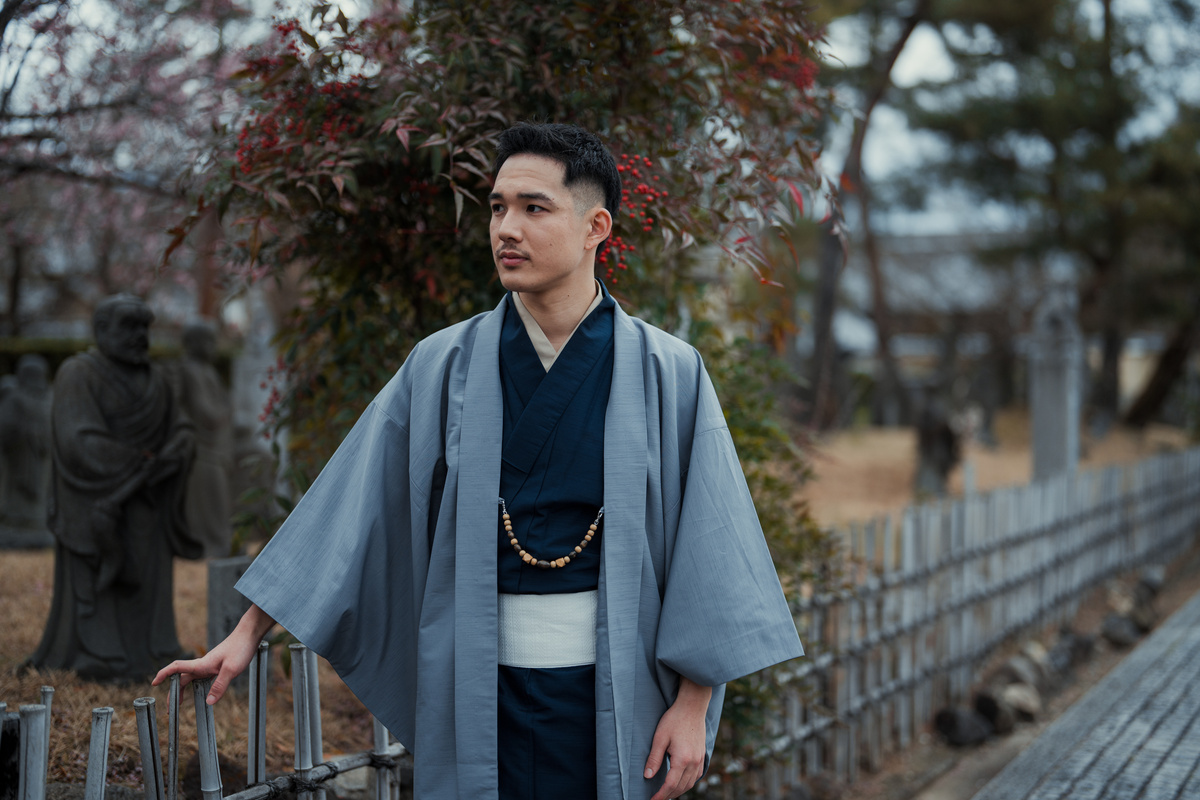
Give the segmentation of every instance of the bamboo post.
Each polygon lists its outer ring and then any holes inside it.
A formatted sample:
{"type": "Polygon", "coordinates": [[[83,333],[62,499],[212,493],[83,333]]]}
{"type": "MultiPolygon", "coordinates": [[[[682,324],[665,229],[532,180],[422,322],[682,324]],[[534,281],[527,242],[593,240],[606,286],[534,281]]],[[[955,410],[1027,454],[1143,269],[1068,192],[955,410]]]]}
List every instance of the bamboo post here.
{"type": "Polygon", "coordinates": [[[21,735],[19,745],[19,775],[18,796],[19,800],[44,800],[45,796],[48,755],[46,748],[46,707],[41,704],[24,704],[19,707],[21,735]]]}
{"type": "Polygon", "coordinates": [[[161,761],[155,712],[155,697],[142,697],[134,700],[134,708],[137,722],[139,742],[143,770],[144,800],[164,800],[164,796],[161,761]]]}
{"type": "Polygon", "coordinates": [[[107,758],[108,754],[112,717],[115,710],[111,707],[93,708],[92,723],[84,797],[88,800],[104,800],[106,787],[107,758]]]}
{"type": "MultiPolygon", "coordinates": [[[[898,620],[897,590],[889,584],[896,574],[896,554],[895,529],[893,517],[887,516],[883,522],[881,554],[882,558],[881,579],[884,583],[882,613],[882,625],[888,632],[883,641],[880,657],[881,662],[880,677],[882,685],[890,685],[898,676],[896,627],[898,620]]],[[[888,694],[880,721],[881,738],[887,750],[891,751],[895,743],[898,727],[899,707],[898,700],[894,694],[888,694]]]]}
{"type": "MultiPolygon", "coordinates": [[[[390,800],[391,794],[391,770],[384,766],[377,766],[375,772],[375,800],[390,800]]],[[[386,728],[378,719],[373,717],[374,749],[374,754],[379,757],[385,757],[389,746],[389,734],[386,728]]]]}
{"type": "Polygon", "coordinates": [[[45,706],[46,727],[45,734],[45,751],[48,761],[50,750],[50,737],[52,725],[52,707],[55,690],[52,686],[44,685],[40,687],[41,704],[45,706]]]}
{"type": "Polygon", "coordinates": [[[176,674],[171,676],[169,684],[168,701],[168,761],[165,779],[166,800],[177,800],[178,796],[179,768],[179,716],[180,694],[180,676],[176,674]]]}
{"type": "MultiPolygon", "coordinates": [[[[308,673],[307,680],[308,697],[309,701],[308,710],[308,717],[310,729],[310,760],[314,766],[324,761],[321,722],[320,689],[318,667],[318,655],[310,649],[306,649],[305,665],[308,673]]],[[[315,791],[315,800],[326,800],[326,791],[323,786],[315,791]]]]}
{"type": "Polygon", "coordinates": [[[267,781],[265,753],[266,749],[266,698],[267,692],[269,645],[265,640],[259,643],[256,653],[249,666],[249,704],[247,766],[247,785],[253,785],[267,781]]]}
{"type": "MultiPolygon", "coordinates": [[[[865,558],[868,566],[867,589],[872,592],[865,608],[864,639],[876,643],[881,628],[880,621],[881,599],[879,595],[880,583],[877,565],[878,551],[877,530],[878,520],[871,520],[865,531],[865,558]]],[[[879,770],[881,763],[881,748],[880,743],[882,715],[880,703],[872,700],[867,707],[863,716],[864,748],[865,762],[868,769],[873,772],[879,770]]],[[[882,655],[880,644],[874,644],[864,657],[865,674],[864,691],[869,699],[881,684],[882,655]]]]}
{"type": "MultiPolygon", "coordinates": [[[[898,678],[907,685],[897,698],[898,714],[898,744],[902,749],[907,747],[912,739],[914,706],[913,700],[914,694],[909,683],[913,678],[914,634],[907,629],[915,617],[915,590],[907,585],[901,590],[900,607],[900,624],[906,635],[898,639],[899,657],[898,662],[898,678]]],[[[911,580],[915,570],[916,510],[911,507],[905,510],[900,534],[901,560],[901,576],[906,581],[911,580]]]]}
{"type": "Polygon", "coordinates": [[[201,783],[200,787],[203,800],[222,800],[222,783],[219,767],[213,707],[207,704],[206,699],[212,684],[212,679],[193,681],[193,700],[196,718],[198,753],[201,783]]]}
{"type": "MultiPolygon", "coordinates": [[[[310,696],[308,687],[309,673],[307,666],[306,647],[302,644],[290,644],[289,648],[291,652],[295,750],[294,765],[297,779],[302,782],[309,782],[313,765],[311,755],[311,724],[309,718],[309,709],[310,696]]],[[[301,789],[297,794],[298,800],[313,800],[313,792],[307,789],[301,789]]]]}

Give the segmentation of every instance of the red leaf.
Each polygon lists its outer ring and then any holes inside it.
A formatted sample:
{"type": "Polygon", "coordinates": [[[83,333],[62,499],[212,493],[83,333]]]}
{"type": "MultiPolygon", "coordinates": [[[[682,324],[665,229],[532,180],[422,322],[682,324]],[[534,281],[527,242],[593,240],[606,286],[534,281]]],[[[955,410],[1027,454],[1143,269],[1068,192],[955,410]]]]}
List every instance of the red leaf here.
{"type": "Polygon", "coordinates": [[[800,214],[803,214],[805,208],[803,195],[795,185],[792,182],[788,181],[786,183],[793,199],[798,207],[800,214]]]}

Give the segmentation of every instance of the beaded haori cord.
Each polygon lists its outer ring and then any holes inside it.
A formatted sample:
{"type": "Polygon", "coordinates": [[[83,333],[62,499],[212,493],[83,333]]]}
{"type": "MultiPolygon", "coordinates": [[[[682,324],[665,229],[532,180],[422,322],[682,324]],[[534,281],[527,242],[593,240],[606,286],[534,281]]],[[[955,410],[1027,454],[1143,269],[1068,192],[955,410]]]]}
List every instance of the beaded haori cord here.
{"type": "Polygon", "coordinates": [[[604,507],[600,508],[593,522],[581,542],[575,547],[573,551],[565,556],[549,560],[541,559],[525,550],[518,541],[512,528],[511,518],[507,511],[504,498],[500,497],[498,501],[500,506],[505,529],[514,550],[525,563],[543,569],[564,567],[583,551],[592,540],[598,529],[598,525],[604,514],[604,507]]]}

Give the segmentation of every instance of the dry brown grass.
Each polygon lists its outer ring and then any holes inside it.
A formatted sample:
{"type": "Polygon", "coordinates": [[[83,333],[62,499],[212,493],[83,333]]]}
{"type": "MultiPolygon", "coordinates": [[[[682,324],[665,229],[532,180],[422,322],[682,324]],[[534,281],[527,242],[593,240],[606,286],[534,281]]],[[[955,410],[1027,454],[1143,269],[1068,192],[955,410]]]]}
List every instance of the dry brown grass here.
{"type": "MultiPolygon", "coordinates": [[[[80,784],[85,778],[91,708],[108,705],[115,708],[110,753],[110,783],[140,786],[140,758],[132,703],[136,697],[151,696],[157,700],[160,733],[165,741],[167,693],[164,687],[103,685],[79,681],[72,673],[16,674],[16,669],[38,645],[52,597],[53,554],[49,551],[0,551],[0,619],[5,620],[0,637],[0,700],[14,710],[19,704],[37,702],[42,684],[56,687],[49,780],[80,784]]],[[[894,511],[910,502],[915,446],[911,430],[866,429],[840,432],[817,444],[813,457],[816,479],[802,490],[820,523],[837,523],[894,511]]],[[[994,451],[970,444],[965,455],[975,463],[978,488],[982,490],[1029,480],[1028,419],[1017,413],[1002,414],[996,425],[1000,445],[994,451]]],[[[371,721],[368,713],[326,664],[321,665],[323,728],[326,755],[367,749],[371,741],[371,721]]],[[[202,562],[175,562],[175,608],[180,641],[185,649],[203,653],[205,643],[206,569],[202,562]]],[[[1187,437],[1174,429],[1152,428],[1141,434],[1117,430],[1102,442],[1088,445],[1083,467],[1132,462],[1161,450],[1185,446],[1187,437]]],[[[291,690],[275,650],[271,658],[271,687],[268,699],[268,771],[277,772],[290,768],[292,748],[291,690]]],[[[244,697],[229,696],[216,707],[219,752],[230,762],[245,765],[247,714],[244,697]]],[[[195,730],[190,691],[185,691],[181,717],[182,759],[186,763],[195,753],[195,730]]],[[[952,492],[961,493],[961,468],[952,475],[952,492]]]]}
{"type": "MultiPolygon", "coordinates": [[[[815,477],[802,490],[816,519],[824,525],[863,520],[896,511],[912,502],[912,488],[916,465],[916,442],[914,429],[864,428],[836,432],[815,443],[810,455],[815,477]]],[[[984,491],[1003,486],[1025,484],[1031,479],[1032,466],[1029,445],[1029,418],[1021,411],[1009,411],[1000,413],[995,424],[998,446],[992,450],[973,442],[966,446],[963,459],[974,464],[977,490],[984,491]]],[[[1084,440],[1081,468],[1086,469],[1138,461],[1166,449],[1178,449],[1188,446],[1187,432],[1165,426],[1149,426],[1144,432],[1118,428],[1098,443],[1084,440]]],[[[950,494],[962,494],[963,470],[961,465],[951,473],[950,494]]]]}
{"type": "MultiPolygon", "coordinates": [[[[64,671],[18,673],[17,669],[38,645],[52,598],[53,553],[46,551],[0,551],[0,619],[5,620],[0,646],[0,699],[14,711],[19,704],[38,702],[42,684],[55,687],[49,773],[50,782],[82,783],[85,778],[92,708],[104,706],[114,707],[109,756],[109,783],[141,786],[140,760],[133,700],[142,696],[155,697],[160,736],[165,754],[167,703],[167,687],[152,687],[147,684],[122,686],[85,682],[64,671]]],[[[372,739],[371,716],[325,663],[321,662],[321,680],[325,755],[370,749],[372,739]]],[[[203,653],[205,641],[207,572],[203,562],[175,561],[175,606],[179,637],[183,648],[203,653]]],[[[290,680],[283,674],[276,648],[271,655],[271,681],[267,702],[268,772],[279,772],[291,766],[293,748],[290,680]]],[[[215,707],[219,751],[225,760],[245,766],[248,715],[245,696],[229,695],[215,707]]],[[[194,713],[190,688],[184,690],[181,705],[181,763],[186,765],[196,751],[194,713]]]]}

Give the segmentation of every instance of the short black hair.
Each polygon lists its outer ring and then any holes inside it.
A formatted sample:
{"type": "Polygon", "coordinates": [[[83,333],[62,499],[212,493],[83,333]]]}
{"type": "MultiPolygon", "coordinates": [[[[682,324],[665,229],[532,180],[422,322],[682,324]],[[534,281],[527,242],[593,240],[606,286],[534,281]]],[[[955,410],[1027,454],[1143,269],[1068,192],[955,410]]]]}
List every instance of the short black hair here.
{"type": "Polygon", "coordinates": [[[600,139],[590,132],[577,126],[558,123],[537,123],[521,122],[500,133],[497,143],[497,154],[493,167],[493,179],[508,158],[523,154],[542,156],[558,161],[564,168],[564,186],[569,188],[578,183],[590,184],[603,194],[605,207],[616,220],[622,194],[621,180],[614,158],[600,139]]]}

